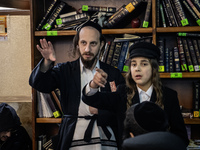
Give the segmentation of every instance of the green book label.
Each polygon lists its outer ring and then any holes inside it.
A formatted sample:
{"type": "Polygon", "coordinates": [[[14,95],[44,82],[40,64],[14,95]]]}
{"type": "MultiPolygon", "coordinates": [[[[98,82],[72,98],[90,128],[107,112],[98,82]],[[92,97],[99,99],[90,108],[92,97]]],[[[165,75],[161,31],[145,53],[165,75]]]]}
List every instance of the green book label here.
{"type": "Polygon", "coordinates": [[[56,118],[61,116],[60,112],[58,111],[54,111],[56,112],[53,112],[54,117],[56,118]]]}
{"type": "Polygon", "coordinates": [[[164,66],[159,66],[159,72],[164,72],[165,70],[164,66]]]}
{"type": "Polygon", "coordinates": [[[123,70],[124,72],[128,72],[129,68],[128,66],[124,65],[123,70]]]}
{"type": "Polygon", "coordinates": [[[82,5],[82,10],[84,11],[88,11],[88,5],[82,5]]]}
{"type": "Polygon", "coordinates": [[[187,65],[185,64],[183,65],[181,65],[182,71],[187,71],[187,65]]]}
{"type": "Polygon", "coordinates": [[[44,25],[43,28],[44,29],[48,30],[47,31],[51,29],[51,25],[49,25],[48,23],[44,25]]]}
{"type": "Polygon", "coordinates": [[[188,66],[190,72],[193,72],[194,70],[194,69],[193,65],[189,65],[191,66],[188,66]]]}
{"type": "Polygon", "coordinates": [[[57,36],[58,35],[57,31],[47,31],[47,36],[57,36]]]}
{"type": "Polygon", "coordinates": [[[143,27],[148,28],[149,22],[145,21],[143,21],[143,27]]]}
{"type": "Polygon", "coordinates": [[[60,18],[58,19],[56,19],[56,24],[58,25],[62,24],[62,19],[60,18]]]}
{"type": "Polygon", "coordinates": [[[178,36],[186,36],[186,33],[182,33],[180,32],[179,31],[178,36]]]}
{"type": "Polygon", "coordinates": [[[189,25],[189,23],[187,19],[188,18],[181,20],[182,27],[183,26],[189,25]]]}
{"type": "Polygon", "coordinates": [[[170,73],[170,77],[173,78],[182,78],[182,73],[170,73]]]}
{"type": "Polygon", "coordinates": [[[200,26],[200,19],[199,19],[196,21],[199,26],[200,26]]]}

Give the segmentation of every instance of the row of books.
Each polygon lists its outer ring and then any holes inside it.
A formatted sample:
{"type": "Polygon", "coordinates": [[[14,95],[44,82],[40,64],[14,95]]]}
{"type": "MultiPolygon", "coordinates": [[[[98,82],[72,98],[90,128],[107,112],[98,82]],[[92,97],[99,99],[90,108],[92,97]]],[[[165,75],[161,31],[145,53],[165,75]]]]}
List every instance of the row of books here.
{"type": "Polygon", "coordinates": [[[129,51],[129,47],[135,43],[140,42],[146,41],[147,42],[152,42],[152,38],[151,36],[141,37],[136,35],[124,34],[124,37],[120,38],[114,38],[114,40],[110,41],[107,42],[105,48],[101,53],[100,58],[101,61],[106,63],[114,67],[119,69],[121,73],[122,72],[128,72],[129,67],[128,69],[129,56],[128,51],[129,51]]]}
{"type": "Polygon", "coordinates": [[[57,118],[62,117],[62,110],[59,99],[59,91],[57,88],[56,90],[51,92],[52,93],[44,93],[37,91],[37,103],[38,117],[41,118],[49,118],[53,117],[57,118]]]}
{"type": "MultiPolygon", "coordinates": [[[[125,22],[130,23],[131,20],[126,18],[129,16],[130,17],[133,12],[138,6],[142,4],[146,4],[147,0],[132,0],[129,4],[125,4],[123,5],[118,9],[115,7],[108,7],[96,6],[82,5],[82,8],[81,8],[77,10],[71,6],[69,6],[66,2],[59,0],[53,0],[53,1],[45,13],[45,14],[42,19],[38,25],[36,29],[37,31],[44,30],[58,30],[75,29],[80,25],[85,22],[89,20],[95,21],[99,23],[102,27],[103,28],[112,28],[116,26],[118,24],[123,23],[125,22]]],[[[148,11],[146,11],[146,19],[145,17],[146,22],[144,22],[145,27],[147,27],[150,13],[151,4],[151,0],[148,0],[148,11]]]]}
{"type": "MultiPolygon", "coordinates": [[[[161,56],[160,57],[159,66],[160,72],[196,72],[200,71],[200,38],[196,37],[186,37],[179,33],[177,37],[177,46],[176,46],[172,48],[168,48],[166,44],[165,43],[165,39],[160,38],[158,41],[158,45],[160,49],[161,56]]],[[[192,35],[199,35],[197,34],[193,34],[192,32],[192,35]]],[[[187,33],[188,35],[191,33],[187,33]]]]}
{"type": "Polygon", "coordinates": [[[190,21],[186,18],[189,17],[197,23],[195,24],[200,26],[200,1],[198,0],[158,0],[156,1],[157,9],[157,26],[160,27],[171,27],[186,26],[190,25],[190,21]]]}

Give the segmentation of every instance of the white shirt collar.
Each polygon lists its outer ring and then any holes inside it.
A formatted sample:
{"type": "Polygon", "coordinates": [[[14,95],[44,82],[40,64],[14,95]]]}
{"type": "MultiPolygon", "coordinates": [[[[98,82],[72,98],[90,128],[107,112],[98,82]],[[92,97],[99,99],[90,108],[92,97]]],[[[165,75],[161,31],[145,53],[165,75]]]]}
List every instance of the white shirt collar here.
{"type": "MultiPolygon", "coordinates": [[[[81,60],[82,59],[78,59],[80,60],[80,71],[82,74],[85,70],[86,69],[83,64],[81,60]]],[[[100,64],[98,59],[96,63],[96,64],[92,71],[94,73],[96,70],[96,68],[100,68],[100,64]]]]}
{"type": "Polygon", "coordinates": [[[144,93],[150,98],[148,99],[149,101],[153,91],[153,83],[146,92],[142,90],[142,89],[137,86],[138,91],[140,99],[140,102],[144,101],[142,98],[142,96],[144,93]]]}

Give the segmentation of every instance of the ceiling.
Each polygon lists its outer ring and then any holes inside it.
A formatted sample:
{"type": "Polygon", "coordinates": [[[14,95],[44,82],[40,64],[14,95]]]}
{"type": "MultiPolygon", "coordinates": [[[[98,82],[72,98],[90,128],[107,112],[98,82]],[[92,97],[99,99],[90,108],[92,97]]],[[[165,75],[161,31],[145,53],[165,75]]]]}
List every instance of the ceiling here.
{"type": "Polygon", "coordinates": [[[0,0],[0,7],[7,7],[21,9],[30,10],[30,0],[0,0]]]}

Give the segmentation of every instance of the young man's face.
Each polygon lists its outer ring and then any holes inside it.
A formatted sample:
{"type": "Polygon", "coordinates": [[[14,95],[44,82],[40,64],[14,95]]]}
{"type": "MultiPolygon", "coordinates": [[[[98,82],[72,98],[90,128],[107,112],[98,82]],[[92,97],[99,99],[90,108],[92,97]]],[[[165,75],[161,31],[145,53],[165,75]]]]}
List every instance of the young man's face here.
{"type": "Polygon", "coordinates": [[[151,85],[152,69],[149,59],[144,57],[136,57],[131,59],[131,71],[132,79],[136,82],[137,86],[141,88],[141,89],[145,91],[148,90],[148,89],[151,85]]]}
{"type": "Polygon", "coordinates": [[[79,34],[79,38],[78,47],[80,52],[81,58],[82,61],[85,67],[90,69],[94,63],[99,53],[99,52],[103,45],[104,44],[100,42],[100,35],[99,31],[92,27],[88,26],[82,28],[79,34]]]}
{"type": "Polygon", "coordinates": [[[1,132],[0,133],[0,140],[2,141],[6,141],[11,135],[11,131],[3,131],[1,132]]]}

